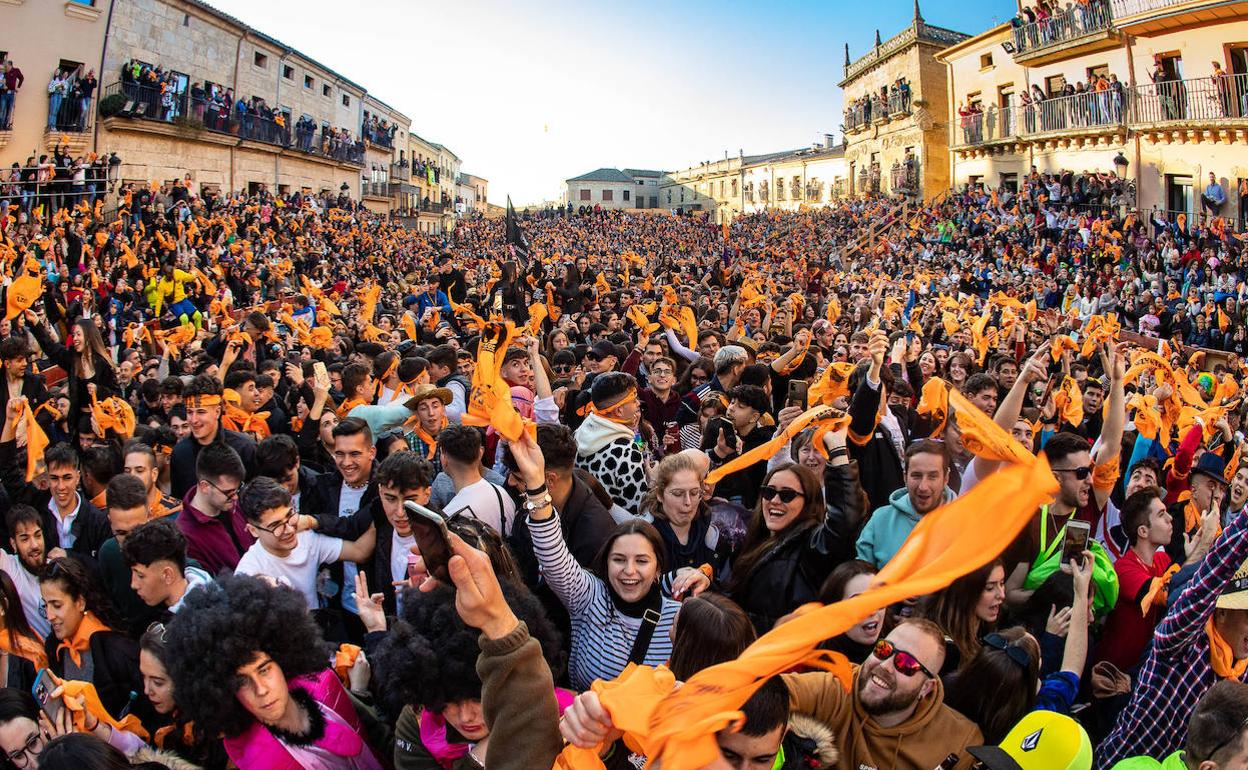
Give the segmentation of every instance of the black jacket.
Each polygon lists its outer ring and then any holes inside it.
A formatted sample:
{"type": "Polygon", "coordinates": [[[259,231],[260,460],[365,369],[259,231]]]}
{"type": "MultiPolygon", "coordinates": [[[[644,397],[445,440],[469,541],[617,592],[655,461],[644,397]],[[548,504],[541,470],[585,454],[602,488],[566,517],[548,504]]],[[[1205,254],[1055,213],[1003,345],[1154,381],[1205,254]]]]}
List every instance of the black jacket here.
{"type": "MultiPolygon", "coordinates": [[[[134,713],[142,719],[150,709],[143,694],[143,683],[139,668],[139,649],[136,641],[116,631],[102,630],[92,635],[89,642],[93,671],[91,679],[103,705],[112,716],[119,717],[125,711],[134,713]]],[[[59,677],[65,677],[65,662],[68,658],[68,649],[57,653],[61,641],[51,633],[44,642],[51,670],[59,677]]]]}
{"type": "MultiPolygon", "coordinates": [[[[372,506],[376,501],[378,514],[383,521],[385,516],[380,507],[375,474],[370,474],[370,481],[360,501],[359,507],[353,516],[339,517],[338,513],[344,481],[340,474],[336,470],[319,475],[314,485],[300,496],[300,513],[317,517],[319,532],[347,540],[355,540],[363,534],[372,520],[372,506]],[[340,517],[348,528],[348,534],[338,534],[341,530],[333,524],[340,517]]],[[[353,588],[344,583],[343,562],[336,562],[327,566],[331,579],[341,588],[333,597],[329,597],[329,608],[341,609],[343,592],[353,588]]],[[[367,563],[361,566],[369,572],[370,585],[377,570],[367,563]]],[[[387,530],[385,545],[388,552],[390,544],[390,535],[387,530]]],[[[379,549],[381,545],[382,533],[379,527],[377,534],[379,549]]]]}
{"type": "Polygon", "coordinates": [[[102,399],[116,393],[118,389],[115,371],[112,362],[92,352],[93,377],[87,379],[81,378],[75,372],[75,363],[78,355],[63,344],[53,340],[47,329],[42,325],[29,326],[30,330],[44,353],[53,363],[65,370],[68,396],[70,403],[70,412],[68,422],[69,433],[76,437],[78,432],[78,422],[83,413],[83,408],[89,408],[91,402],[87,386],[94,383],[97,387],[97,398],[102,399]]]}
{"type": "MultiPolygon", "coordinates": [[[[390,561],[393,542],[393,528],[385,514],[379,498],[374,495],[371,501],[351,516],[340,518],[334,510],[316,514],[317,531],[325,535],[351,541],[356,540],[364,534],[370,524],[376,526],[376,544],[370,563],[361,565],[365,572],[370,594],[379,593],[383,594],[383,607],[387,616],[396,616],[395,588],[390,571],[390,561]]],[[[340,565],[333,565],[340,572],[340,565]]]]}
{"type": "MultiPolygon", "coordinates": [[[[11,502],[28,504],[40,514],[46,550],[61,546],[53,512],[48,508],[52,497],[48,491],[39,489],[25,481],[26,462],[23,451],[19,462],[15,441],[0,442],[0,478],[11,502]]],[[[76,539],[74,545],[66,550],[70,553],[83,557],[84,562],[90,566],[95,567],[99,550],[105,541],[112,537],[111,527],[105,513],[92,504],[85,493],[79,488],[80,509],[70,528],[76,539]]],[[[0,520],[0,533],[3,537],[3,542],[8,542],[9,532],[0,520]]]]}
{"type": "MultiPolygon", "coordinates": [[[[184,497],[187,491],[197,483],[196,464],[199,453],[203,447],[193,436],[189,435],[177,443],[172,451],[170,477],[171,495],[180,499],[184,497]]],[[[235,450],[242,460],[249,479],[254,477],[256,441],[245,434],[219,427],[216,440],[221,441],[235,450]]]]}
{"type": "Polygon", "coordinates": [[[851,421],[848,446],[850,457],[858,463],[862,488],[869,499],[869,511],[887,505],[892,492],[904,486],[903,461],[886,428],[878,424],[876,417],[880,405],[881,389],[871,388],[864,375],[849,405],[851,421]]]}
{"type": "Polygon", "coordinates": [[[731,576],[729,594],[746,612],[760,635],[771,629],[779,618],[806,603],[817,600],[820,588],[830,572],[841,563],[853,557],[856,537],[864,512],[857,464],[851,463],[843,466],[826,466],[824,478],[827,513],[824,521],[795,528],[781,535],[778,542],[754,565],[749,574],[731,576]]]}

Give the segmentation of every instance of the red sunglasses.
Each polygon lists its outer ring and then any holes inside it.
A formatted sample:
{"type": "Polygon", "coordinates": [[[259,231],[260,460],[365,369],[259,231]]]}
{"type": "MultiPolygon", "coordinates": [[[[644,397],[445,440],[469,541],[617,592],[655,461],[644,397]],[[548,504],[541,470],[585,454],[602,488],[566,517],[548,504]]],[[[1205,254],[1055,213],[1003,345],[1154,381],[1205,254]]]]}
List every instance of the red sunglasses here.
{"type": "Polygon", "coordinates": [[[936,678],[934,674],[930,671],[914,656],[910,653],[897,648],[889,641],[881,638],[876,644],[873,650],[873,655],[882,662],[894,657],[894,667],[900,673],[908,677],[913,676],[921,672],[930,678],[936,678]]]}

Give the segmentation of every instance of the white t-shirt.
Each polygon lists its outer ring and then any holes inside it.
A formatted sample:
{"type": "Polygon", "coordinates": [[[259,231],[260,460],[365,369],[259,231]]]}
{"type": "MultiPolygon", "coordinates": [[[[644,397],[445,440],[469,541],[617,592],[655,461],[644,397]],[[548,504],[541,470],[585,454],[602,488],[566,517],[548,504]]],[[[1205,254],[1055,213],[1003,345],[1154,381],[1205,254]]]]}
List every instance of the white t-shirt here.
{"type": "Polygon", "coordinates": [[[343,541],[310,530],[298,533],[298,544],[292,552],[283,558],[268,552],[258,540],[241,556],[234,574],[268,576],[303,593],[310,611],[318,606],[316,586],[317,572],[320,565],[337,561],[341,554],[343,541]]]}
{"type": "MultiPolygon", "coordinates": [[[[356,513],[359,508],[360,502],[367,489],[367,485],[356,490],[344,482],[341,489],[338,513],[339,517],[349,517],[356,513]]],[[[355,601],[354,592],[355,577],[358,572],[358,566],[352,562],[348,562],[343,565],[344,571],[342,602],[344,608],[353,613],[358,615],[358,608],[355,601]]]]}
{"type": "Polygon", "coordinates": [[[443,510],[448,519],[458,515],[466,515],[488,524],[504,537],[510,535],[516,511],[510,496],[503,489],[483,478],[478,481],[463,488],[447,503],[443,510]]]}
{"type": "Polygon", "coordinates": [[[23,610],[30,626],[43,637],[47,637],[51,630],[50,624],[43,610],[42,598],[37,577],[29,572],[18,557],[0,549],[0,569],[9,575],[15,585],[21,601],[23,610]]]}
{"type": "MultiPolygon", "coordinates": [[[[400,536],[397,531],[392,531],[390,561],[390,577],[392,582],[402,581],[407,579],[408,558],[411,553],[410,549],[415,543],[415,535],[400,536]]],[[[400,610],[402,605],[402,587],[397,587],[396,592],[396,611],[400,610]]]]}

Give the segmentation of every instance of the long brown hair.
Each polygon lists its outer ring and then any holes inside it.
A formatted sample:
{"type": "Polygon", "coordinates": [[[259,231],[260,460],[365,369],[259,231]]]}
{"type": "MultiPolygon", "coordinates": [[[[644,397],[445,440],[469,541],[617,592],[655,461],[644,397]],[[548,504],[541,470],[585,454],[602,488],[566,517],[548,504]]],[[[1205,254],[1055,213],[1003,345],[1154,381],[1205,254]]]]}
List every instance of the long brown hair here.
{"type": "Polygon", "coordinates": [[[1019,719],[1032,710],[1035,704],[1040,666],[1040,650],[1038,642],[1021,625],[1000,631],[998,635],[1008,648],[1019,648],[1028,655],[1028,665],[1024,666],[1009,657],[1009,652],[985,644],[974,657],[967,661],[946,690],[945,703],[978,724],[987,743],[994,745],[1000,742],[1019,719]]]}
{"type": "Polygon", "coordinates": [[[975,613],[976,606],[980,600],[992,571],[998,567],[1003,567],[1002,559],[998,558],[987,565],[956,580],[946,588],[928,597],[923,608],[922,615],[938,624],[958,648],[963,664],[967,663],[978,652],[981,645],[979,640],[982,623],[975,613]]]}
{"type": "Polygon", "coordinates": [[[682,602],[677,618],[676,627],[669,667],[678,680],[685,681],[699,671],[724,661],[736,659],[756,638],[755,629],[743,609],[729,598],[720,594],[707,592],[691,597],[682,602]]]}
{"type": "MultiPolygon", "coordinates": [[[[780,540],[779,535],[774,536],[766,527],[763,512],[764,501],[760,498],[757,503],[738,557],[733,566],[732,591],[744,584],[755,566],[780,540]]],[[[786,532],[815,525],[826,517],[827,513],[820,481],[808,468],[790,462],[775,467],[766,474],[763,484],[767,485],[777,473],[788,471],[797,477],[803,493],[804,505],[802,510],[786,530],[786,532]]]]}
{"type": "Polygon", "coordinates": [[[82,330],[84,341],[84,351],[80,354],[73,350],[72,343],[72,328],[69,349],[77,357],[74,364],[76,375],[82,376],[84,367],[84,359],[95,358],[91,362],[92,368],[98,368],[103,360],[105,366],[113,368],[111,356],[94,321],[88,318],[80,318],[73,325],[82,330]]]}

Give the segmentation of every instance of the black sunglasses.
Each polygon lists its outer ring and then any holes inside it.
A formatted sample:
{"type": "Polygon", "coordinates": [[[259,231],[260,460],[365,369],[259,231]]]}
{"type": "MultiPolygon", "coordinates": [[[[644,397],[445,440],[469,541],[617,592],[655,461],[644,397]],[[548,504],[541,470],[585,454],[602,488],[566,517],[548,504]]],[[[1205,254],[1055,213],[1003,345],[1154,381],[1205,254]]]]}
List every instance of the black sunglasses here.
{"type": "Polygon", "coordinates": [[[1082,481],[1087,479],[1093,472],[1093,468],[1089,465],[1084,467],[1076,468],[1052,468],[1051,470],[1056,473],[1072,473],[1078,481],[1082,481]]]}
{"type": "Polygon", "coordinates": [[[1020,647],[1011,643],[999,634],[988,634],[983,640],[983,644],[1006,653],[1007,657],[1025,671],[1031,668],[1031,656],[1020,647]]]}
{"type": "Polygon", "coordinates": [[[764,501],[770,501],[778,497],[782,503],[787,505],[799,497],[804,497],[804,493],[800,491],[791,489],[778,489],[769,485],[760,487],[759,494],[764,501]]]}

